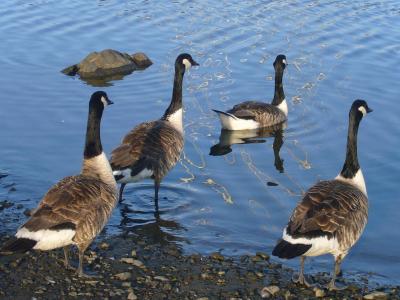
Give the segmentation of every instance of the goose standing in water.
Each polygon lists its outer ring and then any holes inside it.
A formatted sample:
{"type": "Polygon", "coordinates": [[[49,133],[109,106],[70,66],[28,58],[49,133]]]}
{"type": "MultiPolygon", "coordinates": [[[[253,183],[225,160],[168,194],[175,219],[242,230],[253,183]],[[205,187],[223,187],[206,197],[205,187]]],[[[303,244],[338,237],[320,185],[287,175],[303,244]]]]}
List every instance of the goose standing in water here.
{"type": "Polygon", "coordinates": [[[309,189],[292,213],[288,224],[284,230],[282,238],[275,247],[272,254],[281,258],[290,259],[301,255],[301,267],[299,277],[294,281],[309,286],[304,276],[304,262],[306,256],[317,256],[330,253],[334,256],[335,264],[332,279],[328,285],[329,290],[339,289],[335,286],[336,275],[340,273],[340,264],[350,249],[357,241],[361,235],[367,222],[368,214],[368,201],[366,187],[357,156],[357,134],[360,121],[368,113],[372,111],[364,100],[357,100],[352,103],[349,115],[349,121],[346,157],[342,170],[338,176],[332,180],[319,182],[309,189]]]}
{"type": "Polygon", "coordinates": [[[80,175],[66,177],[49,189],[28,221],[18,229],[15,240],[8,243],[2,250],[7,251],[48,250],[64,247],[65,267],[69,268],[68,253],[69,245],[76,245],[79,252],[79,266],[77,270],[78,275],[83,275],[83,258],[84,252],[94,239],[101,231],[107,222],[117,201],[117,189],[110,165],[103,151],[100,136],[100,125],[103,109],[113,103],[108,98],[105,92],[99,91],[92,95],[89,104],[89,109],[83,165],[80,175]]]}
{"type": "Polygon", "coordinates": [[[244,130],[272,126],[283,122],[287,120],[288,108],[284,93],[282,81],[284,70],[287,64],[286,57],[285,55],[278,55],[273,64],[275,71],[275,86],[274,97],[271,104],[254,101],[247,101],[236,105],[231,109],[225,112],[217,110],[213,110],[218,114],[223,129],[232,130],[244,130]]]}
{"type": "Polygon", "coordinates": [[[183,132],[182,86],[184,73],[192,66],[198,65],[189,54],[184,53],[179,55],[176,59],[175,64],[175,75],[171,103],[160,120],[141,123],[131,130],[123,139],[121,144],[112,151],[110,162],[117,183],[120,183],[119,201],[121,201],[123,190],[126,184],[132,182],[137,182],[144,179],[150,178],[154,180],[155,198],[155,202],[156,210],[158,210],[158,193],[161,182],[163,178],[175,165],[178,161],[183,148],[184,139],[183,132]]]}

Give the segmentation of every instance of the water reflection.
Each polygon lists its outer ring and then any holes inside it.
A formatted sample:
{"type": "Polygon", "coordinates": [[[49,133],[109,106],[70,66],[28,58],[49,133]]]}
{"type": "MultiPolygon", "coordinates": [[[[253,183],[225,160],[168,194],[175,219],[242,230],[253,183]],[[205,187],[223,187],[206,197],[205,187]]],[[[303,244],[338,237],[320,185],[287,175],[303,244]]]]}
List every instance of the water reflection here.
{"type": "Polygon", "coordinates": [[[251,130],[246,130],[234,131],[226,130],[222,129],[220,135],[219,139],[219,143],[211,147],[209,155],[218,156],[225,155],[233,151],[232,150],[231,146],[235,144],[253,144],[264,143],[267,141],[263,138],[274,137],[273,147],[274,157],[274,166],[280,173],[284,172],[283,162],[284,160],[280,158],[280,150],[283,144],[283,132],[287,125],[287,121],[285,123],[269,127],[262,128],[251,130]]]}
{"type": "Polygon", "coordinates": [[[142,211],[131,209],[129,204],[121,203],[119,206],[121,217],[121,221],[119,226],[123,235],[128,235],[129,233],[134,231],[136,234],[145,236],[149,238],[151,242],[155,243],[166,244],[173,242],[181,242],[190,243],[187,239],[179,236],[181,231],[187,231],[187,229],[174,220],[167,220],[162,218],[162,216],[165,212],[157,210],[153,211],[142,211]],[[145,218],[144,216],[153,214],[154,219],[145,218]]]}
{"type": "Polygon", "coordinates": [[[132,73],[134,71],[132,71],[121,74],[117,74],[109,76],[105,76],[100,78],[89,78],[81,77],[79,78],[87,84],[94,87],[106,87],[113,86],[112,80],[113,81],[122,80],[124,77],[132,73]]]}

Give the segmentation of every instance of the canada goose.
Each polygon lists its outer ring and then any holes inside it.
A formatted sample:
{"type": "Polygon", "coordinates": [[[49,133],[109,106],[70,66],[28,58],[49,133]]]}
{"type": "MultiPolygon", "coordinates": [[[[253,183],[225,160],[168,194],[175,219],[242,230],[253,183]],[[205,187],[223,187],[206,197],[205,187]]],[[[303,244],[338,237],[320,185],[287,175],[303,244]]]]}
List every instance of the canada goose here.
{"type": "Polygon", "coordinates": [[[278,125],[256,129],[250,130],[244,130],[236,131],[226,130],[222,129],[220,135],[218,144],[213,145],[210,149],[209,155],[216,156],[226,155],[232,151],[231,146],[235,144],[253,144],[264,143],[267,141],[260,138],[274,137],[273,145],[274,157],[275,161],[274,162],[275,167],[281,174],[284,170],[283,165],[283,161],[280,157],[279,153],[281,148],[283,144],[283,131],[286,123],[278,125]]]}
{"type": "Polygon", "coordinates": [[[86,135],[86,139],[82,169],[79,175],[66,177],[49,189],[28,221],[18,229],[15,240],[11,241],[4,247],[2,251],[26,251],[31,249],[40,250],[51,250],[60,247],[64,247],[65,267],[69,268],[68,253],[69,245],[76,245],[79,251],[79,266],[76,272],[79,276],[83,275],[83,256],[84,252],[96,236],[103,228],[108,220],[117,201],[117,194],[116,183],[109,163],[103,151],[100,136],[100,123],[104,107],[113,103],[108,98],[105,92],[99,91],[92,94],[89,104],[89,110],[86,135]]]}
{"type": "Polygon", "coordinates": [[[282,80],[283,74],[287,64],[286,57],[285,55],[278,55],[273,64],[275,71],[275,86],[274,97],[271,104],[254,101],[247,101],[236,105],[231,109],[225,112],[217,110],[213,110],[218,114],[223,129],[232,130],[240,130],[253,129],[270,126],[284,122],[287,118],[288,108],[283,88],[282,80]]]}
{"type": "Polygon", "coordinates": [[[132,182],[137,182],[143,179],[150,178],[154,180],[155,194],[155,201],[156,211],[158,208],[158,193],[161,180],[177,162],[183,148],[183,119],[182,96],[182,85],[184,73],[192,66],[198,65],[189,54],[184,53],[179,55],[176,59],[175,64],[175,75],[171,102],[164,114],[160,119],[153,121],[141,123],[131,130],[123,139],[121,144],[112,151],[110,162],[117,183],[120,183],[119,201],[121,201],[123,190],[126,184],[132,182]]]}
{"type": "Polygon", "coordinates": [[[368,201],[366,187],[362,172],[357,158],[357,134],[360,121],[367,113],[372,112],[364,100],[357,100],[352,103],[349,115],[349,121],[346,157],[342,171],[335,179],[327,181],[320,181],[308,190],[293,212],[286,227],[283,231],[283,236],[273,250],[272,254],[281,258],[290,259],[301,255],[301,267],[299,277],[293,281],[310,286],[304,278],[304,262],[306,256],[317,256],[330,253],[334,256],[335,264],[332,279],[327,287],[331,290],[338,289],[335,284],[336,275],[340,273],[340,264],[350,249],[357,241],[361,235],[367,222],[368,212],[368,201]]]}

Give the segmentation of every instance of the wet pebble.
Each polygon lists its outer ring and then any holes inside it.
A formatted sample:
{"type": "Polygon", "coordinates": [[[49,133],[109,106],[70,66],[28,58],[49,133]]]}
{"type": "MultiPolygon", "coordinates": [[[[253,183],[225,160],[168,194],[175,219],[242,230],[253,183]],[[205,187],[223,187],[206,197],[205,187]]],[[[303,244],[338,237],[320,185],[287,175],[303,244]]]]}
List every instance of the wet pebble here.
{"type": "Polygon", "coordinates": [[[363,299],[374,300],[381,300],[388,299],[388,295],[384,292],[380,291],[375,291],[369,294],[365,295],[364,295],[363,299]]]}
{"type": "Polygon", "coordinates": [[[211,254],[210,257],[214,260],[222,261],[224,260],[224,256],[217,252],[215,252],[211,254]]]}
{"type": "Polygon", "coordinates": [[[109,245],[108,243],[104,242],[102,242],[99,246],[100,249],[104,250],[108,250],[110,246],[109,245]]]}
{"type": "Polygon", "coordinates": [[[122,272],[124,273],[119,273],[114,275],[115,278],[122,281],[125,281],[131,278],[131,273],[127,272],[122,272]]]}
{"type": "Polygon", "coordinates": [[[317,287],[316,287],[313,289],[315,293],[315,297],[320,298],[324,297],[325,295],[325,291],[317,287]]]}
{"type": "Polygon", "coordinates": [[[134,290],[131,290],[128,295],[127,298],[129,300],[134,300],[138,299],[134,292],[132,291],[134,290]]]}
{"type": "Polygon", "coordinates": [[[280,291],[280,289],[279,287],[275,285],[270,285],[272,286],[265,287],[261,290],[260,294],[262,298],[268,298],[272,296],[273,296],[280,291]]]}

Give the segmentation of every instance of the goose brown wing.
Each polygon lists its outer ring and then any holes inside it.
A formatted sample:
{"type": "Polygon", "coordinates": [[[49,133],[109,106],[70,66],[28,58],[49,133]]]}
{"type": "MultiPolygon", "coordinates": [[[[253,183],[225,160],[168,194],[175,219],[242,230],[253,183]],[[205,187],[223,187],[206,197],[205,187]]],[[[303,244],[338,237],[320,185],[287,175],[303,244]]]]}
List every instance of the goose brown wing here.
{"type": "Polygon", "coordinates": [[[112,151],[110,163],[113,170],[122,170],[128,168],[132,169],[132,176],[138,173],[145,168],[152,169],[159,169],[160,171],[167,170],[176,163],[179,158],[183,145],[183,138],[181,134],[166,121],[162,120],[140,124],[124,137],[122,144],[112,151]]]}
{"type": "Polygon", "coordinates": [[[286,117],[284,115],[276,106],[266,103],[254,101],[248,101],[235,105],[232,109],[227,111],[227,112],[232,114],[239,118],[246,119],[252,119],[261,124],[269,125],[279,123],[285,121],[286,117]]]}
{"type": "Polygon", "coordinates": [[[362,214],[366,213],[367,205],[367,199],[363,193],[352,185],[335,180],[331,181],[321,181],[309,189],[293,212],[287,227],[288,233],[293,236],[309,236],[325,234],[328,235],[334,235],[343,228],[349,228],[357,214],[362,214]]]}
{"type": "Polygon", "coordinates": [[[44,229],[51,229],[55,230],[66,229],[76,229],[78,232],[82,227],[95,227],[90,230],[90,235],[94,237],[103,227],[107,221],[116,202],[116,192],[114,188],[95,178],[79,175],[65,178],[56,184],[48,191],[31,217],[23,226],[31,231],[36,231],[44,229]],[[94,222],[91,224],[86,224],[89,222],[94,222]]]}

